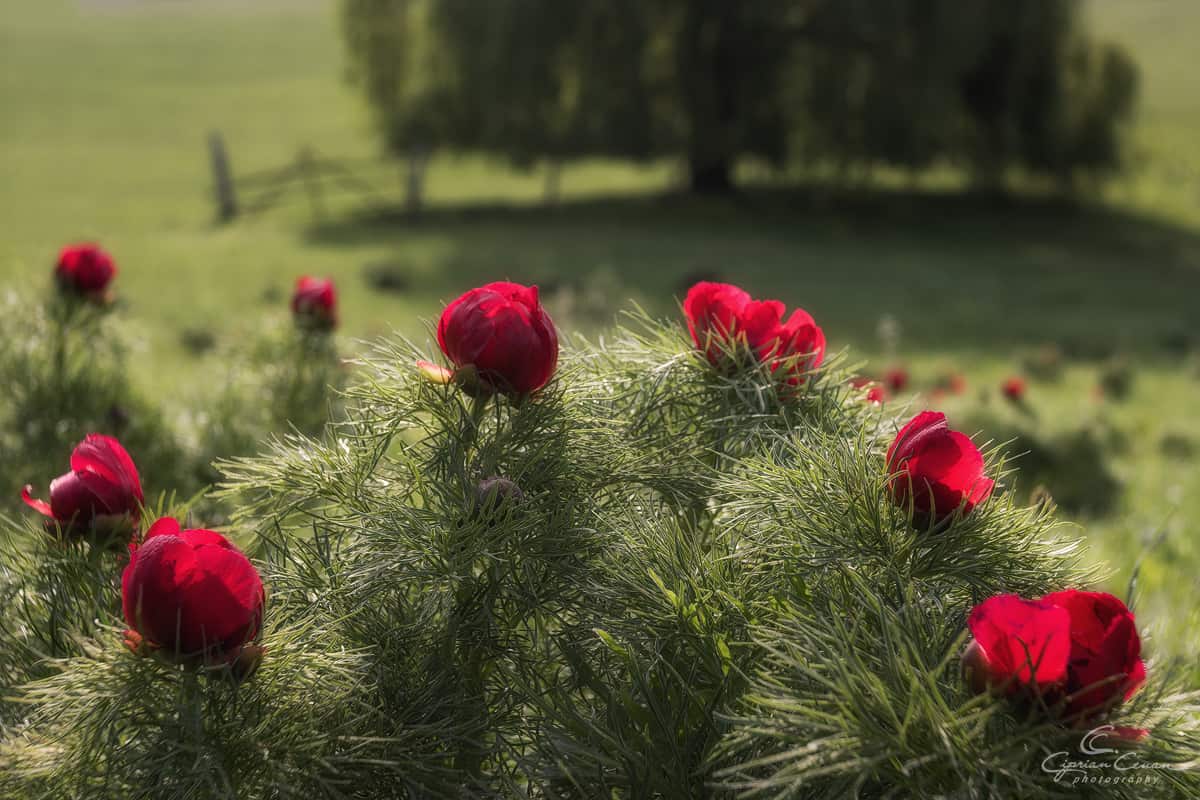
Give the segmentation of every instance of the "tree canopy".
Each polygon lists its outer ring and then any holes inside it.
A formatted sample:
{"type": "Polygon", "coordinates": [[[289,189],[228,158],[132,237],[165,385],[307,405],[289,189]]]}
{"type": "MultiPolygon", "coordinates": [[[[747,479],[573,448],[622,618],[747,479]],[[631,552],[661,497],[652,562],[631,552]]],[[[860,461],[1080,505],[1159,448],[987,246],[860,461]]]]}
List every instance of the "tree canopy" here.
{"type": "Polygon", "coordinates": [[[693,190],[730,189],[737,158],[754,157],[780,167],[798,159],[922,169],[939,159],[964,166],[989,181],[1013,167],[1067,181],[1079,173],[1111,170],[1121,163],[1121,127],[1132,115],[1137,89],[1137,68],[1121,49],[1088,37],[1077,0],[752,0],[732,4],[723,0],[509,0],[344,0],[344,24],[354,77],[364,88],[389,146],[396,151],[434,147],[498,154],[519,165],[592,156],[631,158],[679,157],[685,161],[693,190]]]}

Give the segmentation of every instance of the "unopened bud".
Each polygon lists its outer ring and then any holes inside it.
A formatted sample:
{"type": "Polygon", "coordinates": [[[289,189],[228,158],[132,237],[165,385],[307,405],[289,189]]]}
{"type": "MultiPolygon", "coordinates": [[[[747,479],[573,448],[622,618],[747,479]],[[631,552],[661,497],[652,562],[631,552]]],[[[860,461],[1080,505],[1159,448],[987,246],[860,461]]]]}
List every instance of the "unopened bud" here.
{"type": "Polygon", "coordinates": [[[978,641],[972,640],[966,649],[961,660],[964,678],[968,686],[974,694],[982,694],[988,691],[990,679],[990,664],[986,653],[978,641]]]}
{"type": "Polygon", "coordinates": [[[417,360],[416,366],[424,378],[431,383],[441,385],[449,384],[454,379],[454,373],[450,370],[442,366],[426,360],[417,360]]]}
{"type": "Polygon", "coordinates": [[[525,499],[524,493],[516,483],[508,478],[494,476],[481,480],[476,486],[471,515],[490,520],[510,509],[524,503],[525,499]]]}

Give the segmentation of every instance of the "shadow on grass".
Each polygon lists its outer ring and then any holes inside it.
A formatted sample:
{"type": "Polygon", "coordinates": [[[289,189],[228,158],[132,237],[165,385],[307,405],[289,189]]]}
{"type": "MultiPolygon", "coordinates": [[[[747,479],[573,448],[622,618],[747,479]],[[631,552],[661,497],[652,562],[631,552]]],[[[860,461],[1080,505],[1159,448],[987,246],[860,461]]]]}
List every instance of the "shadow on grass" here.
{"type": "Polygon", "coordinates": [[[904,191],[844,191],[812,186],[802,190],[751,190],[730,198],[700,198],[674,194],[613,197],[576,201],[553,207],[509,204],[434,207],[416,218],[384,207],[309,229],[308,238],[320,247],[384,247],[395,264],[405,265],[418,248],[437,242],[438,257],[412,268],[420,292],[444,298],[484,281],[505,278],[538,283],[545,289],[602,287],[615,309],[631,296],[655,312],[670,314],[691,281],[705,277],[740,283],[753,293],[809,308],[834,341],[874,349],[877,324],[886,315],[901,323],[904,348],[999,350],[1053,341],[1079,356],[1102,357],[1121,351],[1172,356],[1195,345],[1195,298],[1200,296],[1200,233],[1111,208],[1047,199],[904,191]]]}

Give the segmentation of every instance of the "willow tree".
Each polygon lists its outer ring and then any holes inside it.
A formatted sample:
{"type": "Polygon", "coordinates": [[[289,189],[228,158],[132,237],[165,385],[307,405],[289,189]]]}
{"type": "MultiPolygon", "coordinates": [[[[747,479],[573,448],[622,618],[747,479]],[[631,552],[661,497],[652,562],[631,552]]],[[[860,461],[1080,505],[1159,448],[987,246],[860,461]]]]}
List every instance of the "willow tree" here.
{"type": "Polygon", "coordinates": [[[580,0],[566,4],[549,0],[345,0],[344,18],[351,61],[394,151],[436,147],[501,155],[519,166],[593,156],[639,159],[670,156],[684,161],[693,191],[728,191],[738,159],[751,156],[781,167],[794,157],[861,165],[890,164],[918,170],[942,159],[986,177],[1001,175],[1012,165],[1060,179],[1120,166],[1124,125],[1132,115],[1137,72],[1124,52],[1088,37],[1076,0],[1017,2],[766,0],[732,3],[719,0],[580,0]]]}

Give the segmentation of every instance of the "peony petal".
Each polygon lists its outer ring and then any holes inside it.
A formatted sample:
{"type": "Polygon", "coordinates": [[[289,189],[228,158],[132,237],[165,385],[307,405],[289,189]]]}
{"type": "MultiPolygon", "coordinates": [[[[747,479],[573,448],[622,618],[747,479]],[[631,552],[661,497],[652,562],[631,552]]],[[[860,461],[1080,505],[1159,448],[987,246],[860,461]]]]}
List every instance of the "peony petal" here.
{"type": "Polygon", "coordinates": [[[1073,695],[1069,708],[1070,713],[1087,713],[1104,710],[1131,696],[1145,680],[1145,666],[1140,656],[1141,644],[1134,616],[1120,599],[1108,593],[1070,589],[1046,595],[1043,600],[1059,606],[1069,613],[1072,625],[1072,647],[1069,688],[1073,695]]]}
{"type": "Polygon", "coordinates": [[[1010,683],[1010,690],[1031,683],[1042,689],[1066,680],[1068,658],[1070,651],[1070,616],[1060,607],[1038,601],[1024,600],[1015,594],[994,596],[975,607],[969,616],[968,625],[973,635],[987,653],[995,683],[1010,683]]]}
{"type": "Polygon", "coordinates": [[[926,410],[920,413],[911,419],[898,433],[887,453],[886,462],[890,473],[900,468],[900,463],[911,455],[915,444],[924,437],[938,434],[941,431],[948,430],[945,415],[940,412],[926,410]]]}
{"type": "Polygon", "coordinates": [[[728,284],[709,282],[700,282],[691,287],[685,299],[683,309],[694,344],[705,352],[711,362],[720,358],[720,347],[715,343],[730,340],[736,335],[739,315],[751,300],[750,295],[738,287],[728,284]]]}
{"type": "Polygon", "coordinates": [[[466,293],[449,305],[443,313],[438,325],[438,341],[443,353],[458,367],[474,363],[491,339],[491,328],[489,322],[497,309],[509,305],[502,296],[485,289],[476,289],[466,293]]]}
{"type": "Polygon", "coordinates": [[[23,488],[21,492],[21,498],[27,505],[42,514],[53,519],[54,514],[50,505],[44,501],[32,497],[32,486],[27,484],[23,488]]]}
{"type": "Polygon", "coordinates": [[[958,457],[940,474],[940,482],[967,497],[984,478],[984,461],[981,453],[969,437],[958,431],[950,430],[948,438],[953,448],[958,457]]]}
{"type": "Polygon", "coordinates": [[[50,502],[55,518],[64,523],[75,522],[86,527],[97,514],[109,512],[108,506],[91,490],[79,472],[69,472],[53,480],[50,485],[50,502]]]}
{"type": "Polygon", "coordinates": [[[179,535],[181,531],[181,525],[174,517],[162,517],[155,521],[150,527],[145,535],[144,540],[148,540],[153,537],[163,535],[179,535]]]}
{"type": "Polygon", "coordinates": [[[481,289],[497,295],[509,303],[520,304],[531,312],[539,307],[538,289],[536,285],[528,286],[506,281],[499,281],[484,285],[481,289]]]}
{"type": "Polygon", "coordinates": [[[1120,599],[1108,593],[1069,589],[1044,595],[1041,600],[1063,607],[1070,614],[1072,622],[1072,640],[1077,647],[1092,653],[1100,652],[1113,625],[1119,618],[1127,617],[1132,621],[1133,615],[1120,599]]]}
{"type": "Polygon", "coordinates": [[[482,377],[498,389],[505,391],[527,392],[537,387],[537,380],[544,355],[541,351],[543,341],[532,326],[528,309],[519,304],[510,304],[492,309],[487,328],[490,335],[485,346],[472,363],[480,370],[482,377]]]}
{"type": "Polygon", "coordinates": [[[752,301],[745,304],[737,316],[735,324],[737,335],[742,336],[761,362],[772,356],[786,354],[782,348],[786,345],[780,321],[785,310],[784,304],[776,300],[752,301]]]}
{"type": "Polygon", "coordinates": [[[71,468],[98,499],[109,513],[123,513],[136,510],[136,506],[145,503],[137,469],[132,459],[120,443],[114,438],[98,434],[89,434],[73,451],[71,457],[71,468]]]}
{"type": "Polygon", "coordinates": [[[964,510],[969,512],[976,506],[988,499],[994,490],[995,485],[995,481],[989,478],[982,477],[974,486],[970,491],[964,510]]]}
{"type": "Polygon", "coordinates": [[[1122,700],[1127,701],[1132,698],[1146,681],[1146,673],[1144,661],[1139,656],[1128,675],[1125,685],[1125,689],[1122,700]]]}

